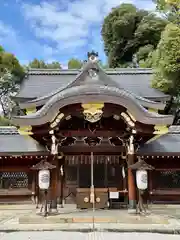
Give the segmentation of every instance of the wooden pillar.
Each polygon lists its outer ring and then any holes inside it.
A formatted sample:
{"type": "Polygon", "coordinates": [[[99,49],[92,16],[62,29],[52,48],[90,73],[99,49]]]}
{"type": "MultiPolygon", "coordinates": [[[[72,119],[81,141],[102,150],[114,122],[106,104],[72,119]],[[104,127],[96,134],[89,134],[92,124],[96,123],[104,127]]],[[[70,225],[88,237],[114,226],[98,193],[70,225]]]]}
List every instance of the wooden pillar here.
{"type": "MultiPolygon", "coordinates": [[[[129,199],[128,212],[131,213],[135,213],[136,211],[136,189],[135,178],[133,174],[133,172],[129,167],[128,169],[128,201],[129,199]]],[[[134,139],[133,134],[130,138],[129,142],[127,158],[128,162],[128,166],[129,166],[135,163],[134,145],[134,139]]]]}
{"type": "Polygon", "coordinates": [[[53,213],[57,212],[57,204],[58,188],[58,171],[59,169],[58,164],[58,160],[57,156],[54,156],[54,158],[52,164],[56,166],[56,168],[51,171],[51,196],[50,207],[50,211],[53,213]]]}
{"type": "Polygon", "coordinates": [[[107,157],[106,157],[104,165],[105,176],[104,183],[105,188],[108,188],[108,162],[107,157]]]}
{"type": "MultiPolygon", "coordinates": [[[[128,169],[128,194],[129,204],[128,208],[130,213],[132,212],[133,214],[136,210],[136,188],[135,179],[132,171],[129,167],[128,169]]],[[[135,158],[134,154],[132,155],[128,154],[128,165],[130,165],[134,164],[135,160],[134,158],[135,158]]]]}

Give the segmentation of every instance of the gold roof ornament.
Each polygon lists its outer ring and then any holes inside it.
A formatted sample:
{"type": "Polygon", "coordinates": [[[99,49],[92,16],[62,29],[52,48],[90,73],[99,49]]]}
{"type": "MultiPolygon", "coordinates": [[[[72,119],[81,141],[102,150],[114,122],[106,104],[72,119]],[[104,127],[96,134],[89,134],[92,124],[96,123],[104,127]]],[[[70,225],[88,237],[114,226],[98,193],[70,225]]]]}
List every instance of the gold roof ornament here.
{"type": "Polygon", "coordinates": [[[93,62],[97,62],[98,60],[98,52],[92,51],[87,53],[89,61],[93,62]]]}
{"type": "Polygon", "coordinates": [[[90,121],[88,122],[94,123],[100,120],[103,114],[103,110],[102,110],[104,106],[104,104],[102,103],[89,103],[87,104],[83,104],[81,105],[84,110],[83,112],[85,120],[90,121]]]}

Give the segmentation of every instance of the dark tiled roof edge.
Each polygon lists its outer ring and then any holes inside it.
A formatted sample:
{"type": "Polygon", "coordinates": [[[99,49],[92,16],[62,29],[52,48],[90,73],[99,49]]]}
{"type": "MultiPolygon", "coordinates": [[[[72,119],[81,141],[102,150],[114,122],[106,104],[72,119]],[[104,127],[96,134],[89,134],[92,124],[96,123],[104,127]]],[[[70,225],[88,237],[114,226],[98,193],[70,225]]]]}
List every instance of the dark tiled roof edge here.
{"type": "Polygon", "coordinates": [[[0,126],[0,135],[19,135],[18,129],[14,126],[0,126]]]}
{"type": "Polygon", "coordinates": [[[30,69],[27,71],[27,75],[58,75],[69,74],[76,75],[80,72],[80,68],[79,70],[75,69],[70,70],[66,69],[30,69]]]}
{"type": "Polygon", "coordinates": [[[173,125],[169,127],[169,129],[168,133],[175,134],[180,134],[180,125],[173,125]]]}
{"type": "MultiPolygon", "coordinates": [[[[77,75],[81,70],[82,69],[77,70],[79,69],[30,69],[27,71],[27,75],[61,75],[65,74],[70,75],[77,75]]],[[[153,70],[149,68],[118,68],[116,69],[105,69],[105,72],[109,75],[134,74],[152,74],[153,72],[153,70]]]]}

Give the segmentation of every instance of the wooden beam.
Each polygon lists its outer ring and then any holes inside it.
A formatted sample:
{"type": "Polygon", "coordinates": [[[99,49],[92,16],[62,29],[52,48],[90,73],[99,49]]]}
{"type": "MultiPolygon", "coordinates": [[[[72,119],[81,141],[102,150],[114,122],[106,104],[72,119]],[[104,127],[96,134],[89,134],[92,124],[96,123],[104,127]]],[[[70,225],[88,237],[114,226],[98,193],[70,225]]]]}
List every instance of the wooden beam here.
{"type": "MultiPolygon", "coordinates": [[[[71,130],[67,129],[63,130],[60,129],[57,134],[57,135],[61,136],[70,137],[87,137],[101,137],[99,136],[106,137],[113,137],[120,136],[124,135],[125,131],[113,131],[104,129],[102,130],[95,130],[94,132],[89,130],[82,130],[84,129],[78,130],[71,130]]],[[[42,129],[44,130],[39,130],[33,131],[34,135],[42,135],[47,134],[48,136],[49,130],[47,129],[42,129]]]]}
{"type": "Polygon", "coordinates": [[[121,153],[124,149],[124,147],[120,146],[112,146],[110,145],[105,147],[100,145],[100,146],[91,147],[84,145],[80,146],[59,146],[58,150],[61,152],[66,153],[79,153],[79,154],[83,152],[84,153],[96,152],[97,153],[118,153],[120,155],[121,153]]]}
{"type": "MultiPolygon", "coordinates": [[[[60,129],[57,134],[60,136],[71,137],[86,137],[84,136],[91,137],[100,137],[98,136],[107,137],[114,137],[118,136],[120,137],[124,135],[125,133],[128,134],[128,131],[124,130],[126,129],[118,130],[107,130],[109,129],[97,130],[93,131],[82,129],[78,130],[60,129]]],[[[142,126],[144,127],[139,126],[135,126],[136,131],[142,134],[151,134],[152,136],[153,130],[149,126],[149,128],[142,126]]],[[[34,130],[33,133],[35,135],[47,135],[48,137],[48,129],[44,129],[42,130],[34,130]]]]}
{"type": "Polygon", "coordinates": [[[88,130],[79,130],[81,131],[75,130],[60,130],[58,133],[59,135],[67,137],[107,137],[107,138],[111,137],[115,137],[120,136],[118,137],[124,136],[125,133],[122,131],[111,131],[107,130],[103,129],[105,130],[97,130],[93,132],[92,132],[88,130]]]}
{"type": "Polygon", "coordinates": [[[1,166],[0,171],[1,172],[27,172],[31,171],[29,167],[27,166],[23,167],[25,166],[21,167],[23,166],[1,166]]]}

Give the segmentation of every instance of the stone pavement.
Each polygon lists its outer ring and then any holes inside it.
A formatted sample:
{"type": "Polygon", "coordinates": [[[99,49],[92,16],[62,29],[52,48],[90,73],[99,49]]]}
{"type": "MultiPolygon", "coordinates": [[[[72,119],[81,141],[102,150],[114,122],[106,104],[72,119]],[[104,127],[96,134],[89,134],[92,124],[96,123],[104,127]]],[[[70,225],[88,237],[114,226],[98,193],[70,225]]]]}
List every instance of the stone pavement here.
{"type": "Polygon", "coordinates": [[[71,232],[51,231],[42,232],[38,231],[40,232],[18,232],[4,233],[0,234],[0,239],[3,240],[33,240],[57,240],[61,239],[70,240],[108,240],[112,238],[112,239],[117,240],[121,239],[122,240],[129,240],[133,238],[133,240],[145,240],[143,239],[150,240],[161,240],[178,240],[180,236],[176,235],[148,233],[134,233],[136,232],[130,233],[119,233],[99,232],[82,233],[78,232],[71,232]]]}
{"type": "Polygon", "coordinates": [[[98,210],[93,213],[92,210],[80,210],[76,209],[74,205],[68,205],[64,208],[59,208],[59,214],[55,216],[50,216],[46,218],[41,217],[36,215],[36,210],[34,205],[0,205],[0,231],[46,231],[51,230],[58,231],[80,231],[85,232],[92,231],[94,228],[96,231],[129,232],[135,231],[138,232],[148,232],[171,233],[180,233],[180,205],[153,205],[150,210],[151,214],[144,216],[140,216],[128,214],[127,210],[98,210]]]}

